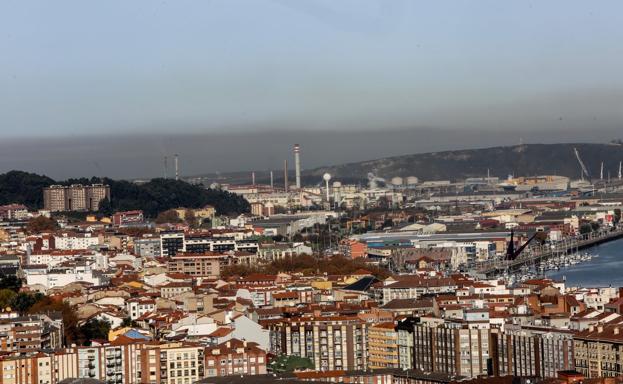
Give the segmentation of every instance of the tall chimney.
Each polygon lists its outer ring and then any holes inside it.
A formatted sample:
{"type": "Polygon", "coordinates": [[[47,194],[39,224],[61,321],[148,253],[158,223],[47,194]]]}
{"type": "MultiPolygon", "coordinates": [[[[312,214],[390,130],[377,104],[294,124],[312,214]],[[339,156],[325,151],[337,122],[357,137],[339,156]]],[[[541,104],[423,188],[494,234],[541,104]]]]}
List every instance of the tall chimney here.
{"type": "Polygon", "coordinates": [[[295,166],[296,184],[297,189],[301,189],[301,178],[300,157],[300,148],[299,144],[295,144],[294,147],[295,166]]]}
{"type": "Polygon", "coordinates": [[[176,154],[174,155],[175,173],[175,179],[176,181],[179,180],[179,165],[178,154],[176,154]]]}
{"type": "Polygon", "coordinates": [[[273,172],[271,169],[270,174],[270,186],[272,190],[274,188],[273,179],[273,172]]]}
{"type": "Polygon", "coordinates": [[[285,192],[288,192],[288,167],[287,160],[288,159],[284,160],[284,188],[285,192]]]}
{"type": "Polygon", "coordinates": [[[252,184],[254,187],[256,183],[255,180],[255,172],[252,172],[251,177],[252,175],[252,184]]]}

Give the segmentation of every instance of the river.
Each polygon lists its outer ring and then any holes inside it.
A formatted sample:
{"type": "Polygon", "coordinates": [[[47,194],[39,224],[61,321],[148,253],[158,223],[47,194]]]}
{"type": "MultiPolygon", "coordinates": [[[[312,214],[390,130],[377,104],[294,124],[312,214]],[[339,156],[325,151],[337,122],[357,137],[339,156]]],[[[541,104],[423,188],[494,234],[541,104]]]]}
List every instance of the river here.
{"type": "Polygon", "coordinates": [[[581,250],[598,256],[591,259],[590,261],[563,268],[557,271],[550,271],[546,273],[547,277],[558,279],[566,278],[567,287],[577,286],[588,287],[603,287],[612,286],[616,287],[623,286],[623,238],[581,250]]]}

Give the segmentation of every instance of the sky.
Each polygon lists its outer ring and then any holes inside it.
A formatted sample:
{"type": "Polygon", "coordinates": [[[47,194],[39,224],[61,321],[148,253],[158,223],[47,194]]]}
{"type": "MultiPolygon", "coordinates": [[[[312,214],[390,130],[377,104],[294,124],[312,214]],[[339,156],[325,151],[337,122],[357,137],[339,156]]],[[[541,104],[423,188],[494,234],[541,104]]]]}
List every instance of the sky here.
{"type": "Polygon", "coordinates": [[[277,0],[146,0],[52,1],[4,0],[0,2],[0,171],[19,168],[61,178],[99,173],[123,178],[160,176],[162,156],[179,152],[188,175],[206,172],[278,168],[295,141],[307,149],[305,167],[417,152],[523,142],[607,141],[616,137],[623,124],[623,1],[531,1],[277,0]]]}

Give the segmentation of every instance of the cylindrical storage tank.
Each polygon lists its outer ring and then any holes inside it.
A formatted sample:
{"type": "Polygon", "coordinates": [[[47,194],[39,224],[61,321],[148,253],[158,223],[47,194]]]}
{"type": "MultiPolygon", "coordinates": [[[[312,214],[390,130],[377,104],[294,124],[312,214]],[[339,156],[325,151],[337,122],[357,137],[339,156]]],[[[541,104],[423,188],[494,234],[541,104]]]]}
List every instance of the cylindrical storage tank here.
{"type": "Polygon", "coordinates": [[[391,184],[396,186],[400,186],[403,185],[403,178],[401,177],[393,177],[391,180],[391,184]]]}
{"type": "Polygon", "coordinates": [[[419,183],[419,179],[417,177],[413,176],[410,176],[406,178],[406,184],[409,185],[414,185],[419,183]]]}
{"type": "Polygon", "coordinates": [[[340,181],[337,181],[333,182],[333,188],[341,188],[342,185],[340,181]]]}

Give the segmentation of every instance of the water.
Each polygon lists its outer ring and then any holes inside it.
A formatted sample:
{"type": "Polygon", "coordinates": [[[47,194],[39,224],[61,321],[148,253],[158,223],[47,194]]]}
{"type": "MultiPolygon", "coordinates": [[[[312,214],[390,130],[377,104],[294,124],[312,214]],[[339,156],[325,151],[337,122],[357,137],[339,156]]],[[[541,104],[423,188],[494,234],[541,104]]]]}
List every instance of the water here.
{"type": "Polygon", "coordinates": [[[586,251],[599,257],[593,257],[590,261],[584,262],[555,271],[550,271],[546,273],[547,277],[558,279],[566,278],[566,285],[569,287],[575,286],[590,287],[605,287],[609,286],[618,287],[623,286],[623,238],[582,250],[580,252],[586,251]]]}

